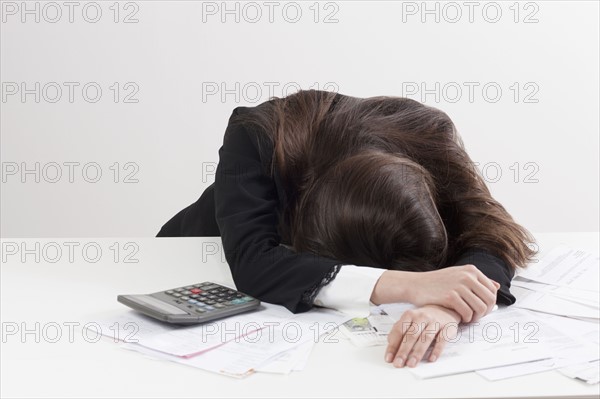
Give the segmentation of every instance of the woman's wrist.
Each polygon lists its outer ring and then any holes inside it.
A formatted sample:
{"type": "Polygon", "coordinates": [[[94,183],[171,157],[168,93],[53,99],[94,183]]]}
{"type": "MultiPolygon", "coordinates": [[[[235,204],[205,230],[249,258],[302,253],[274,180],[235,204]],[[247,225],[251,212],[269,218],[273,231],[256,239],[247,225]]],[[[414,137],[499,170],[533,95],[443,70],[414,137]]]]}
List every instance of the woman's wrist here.
{"type": "Polygon", "coordinates": [[[374,288],[370,299],[372,303],[377,305],[385,303],[407,302],[412,304],[412,294],[414,286],[414,278],[417,273],[413,272],[392,270],[386,270],[379,278],[374,288]]]}
{"type": "Polygon", "coordinates": [[[421,307],[430,307],[439,309],[450,315],[457,323],[460,323],[462,319],[460,315],[455,311],[452,309],[448,308],[444,306],[432,304],[428,304],[421,307]]]}

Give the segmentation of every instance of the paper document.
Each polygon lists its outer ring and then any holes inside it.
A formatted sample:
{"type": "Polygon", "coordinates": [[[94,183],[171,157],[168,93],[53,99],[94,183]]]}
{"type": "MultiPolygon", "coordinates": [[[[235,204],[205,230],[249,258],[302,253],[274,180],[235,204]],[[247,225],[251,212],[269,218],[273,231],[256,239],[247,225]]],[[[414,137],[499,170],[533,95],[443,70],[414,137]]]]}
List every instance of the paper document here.
{"type": "Polygon", "coordinates": [[[410,372],[419,378],[428,378],[461,373],[506,365],[521,363],[536,360],[551,358],[552,354],[543,337],[537,335],[536,328],[546,331],[547,327],[541,328],[532,323],[532,319],[529,314],[521,310],[510,307],[506,307],[489,314],[477,322],[459,326],[459,333],[457,337],[449,340],[440,357],[434,363],[423,360],[414,368],[409,368],[410,372]]]}
{"type": "Polygon", "coordinates": [[[522,278],[544,283],[567,287],[574,289],[591,291],[595,292],[599,292],[600,270],[600,260],[598,256],[584,251],[571,248],[561,243],[544,256],[539,262],[519,271],[518,276],[522,278]]]}
{"type": "Polygon", "coordinates": [[[592,362],[588,362],[559,369],[558,371],[567,376],[571,378],[579,379],[584,381],[590,384],[598,384],[600,381],[600,361],[596,361],[592,362]]]}
{"type": "Polygon", "coordinates": [[[514,365],[480,370],[476,373],[491,381],[552,370],[567,366],[579,364],[600,359],[600,347],[598,342],[599,330],[597,323],[586,322],[570,318],[548,314],[542,314],[530,311],[532,320],[536,323],[540,321],[544,323],[540,325],[539,334],[545,335],[545,340],[552,350],[552,359],[535,361],[514,365]],[[541,327],[550,325],[550,329],[541,327]]]}
{"type": "Polygon", "coordinates": [[[281,324],[296,316],[283,307],[266,303],[258,310],[200,325],[181,326],[173,325],[156,320],[134,311],[129,311],[115,318],[110,318],[99,322],[102,328],[102,332],[111,336],[116,335],[122,340],[129,343],[135,343],[168,354],[184,357],[190,357],[211,349],[242,336],[276,323],[281,324]]]}
{"type": "Polygon", "coordinates": [[[585,305],[566,299],[542,292],[528,290],[520,294],[517,301],[513,306],[536,311],[570,317],[575,317],[585,319],[600,319],[600,310],[596,307],[585,305]]]}
{"type": "Polygon", "coordinates": [[[122,347],[154,357],[179,363],[225,375],[241,378],[260,370],[266,372],[286,374],[294,370],[302,370],[314,343],[323,335],[333,331],[349,317],[345,314],[327,308],[315,308],[302,314],[293,314],[281,306],[269,304],[265,304],[267,311],[250,313],[221,320],[228,326],[229,337],[217,334],[217,338],[209,339],[211,347],[193,355],[181,356],[177,353],[188,353],[190,349],[197,350],[199,346],[206,345],[198,341],[212,323],[186,329],[182,332],[168,328],[166,332],[159,328],[154,335],[147,332],[153,327],[153,323],[142,332],[143,340],[138,343],[124,343],[122,347]],[[253,327],[249,333],[240,334],[243,328],[232,328],[239,322],[242,326],[248,322],[245,316],[253,315],[252,322],[263,327],[259,328],[253,327]]]}
{"type": "Polygon", "coordinates": [[[514,287],[519,287],[534,291],[552,295],[556,297],[580,304],[592,307],[597,309],[600,308],[600,296],[597,292],[593,291],[580,290],[568,287],[560,286],[549,284],[541,283],[516,277],[510,284],[514,287]]]}
{"type": "Polygon", "coordinates": [[[594,291],[580,290],[568,287],[542,283],[527,280],[517,277],[510,283],[514,287],[519,287],[534,291],[550,294],[554,296],[580,304],[581,304],[596,308],[600,308],[600,295],[594,291]]]}
{"type": "Polygon", "coordinates": [[[289,374],[293,371],[300,371],[304,369],[315,344],[313,341],[308,341],[287,351],[282,352],[255,368],[255,371],[260,372],[285,374],[289,374]]]}
{"type": "Polygon", "coordinates": [[[560,244],[547,253],[539,262],[519,271],[512,283],[515,288],[515,294],[517,301],[514,306],[545,313],[550,313],[585,320],[600,320],[600,260],[598,256],[560,244]]]}

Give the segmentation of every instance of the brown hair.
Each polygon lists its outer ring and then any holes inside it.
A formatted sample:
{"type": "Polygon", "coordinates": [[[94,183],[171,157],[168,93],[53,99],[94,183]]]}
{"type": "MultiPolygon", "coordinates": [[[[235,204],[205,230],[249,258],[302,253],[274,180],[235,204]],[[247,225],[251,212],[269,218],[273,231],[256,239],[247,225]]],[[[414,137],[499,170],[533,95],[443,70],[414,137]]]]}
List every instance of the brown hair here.
{"type": "Polygon", "coordinates": [[[495,200],[465,149],[462,141],[451,119],[442,111],[407,98],[388,96],[361,98],[339,95],[332,92],[307,90],[282,98],[274,97],[250,113],[240,115],[232,122],[248,124],[266,134],[273,151],[270,173],[278,171],[288,198],[288,202],[279,226],[283,238],[297,251],[307,251],[355,264],[393,269],[423,271],[451,265],[463,251],[469,248],[484,249],[504,260],[512,270],[526,266],[537,253],[526,244],[535,242],[528,230],[516,223],[503,206],[495,200]]]}

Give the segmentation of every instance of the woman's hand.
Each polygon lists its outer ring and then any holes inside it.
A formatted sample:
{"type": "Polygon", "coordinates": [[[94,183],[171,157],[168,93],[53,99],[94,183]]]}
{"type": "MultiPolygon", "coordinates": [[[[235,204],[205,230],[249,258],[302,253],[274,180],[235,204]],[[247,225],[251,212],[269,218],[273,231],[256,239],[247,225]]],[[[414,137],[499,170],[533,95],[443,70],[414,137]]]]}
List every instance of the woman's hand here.
{"type": "Polygon", "coordinates": [[[417,306],[423,306],[429,304],[439,305],[456,311],[460,316],[463,322],[474,322],[491,312],[496,302],[496,297],[500,284],[490,279],[473,265],[465,265],[461,266],[454,266],[432,271],[411,274],[411,278],[415,280],[407,293],[409,302],[417,306]]]}
{"type": "Polygon", "coordinates": [[[422,272],[415,272],[387,270],[382,274],[374,288],[370,301],[376,304],[400,302],[408,302],[418,306],[422,306],[430,304],[442,306],[456,311],[460,316],[462,322],[474,322],[491,312],[496,301],[497,291],[500,287],[500,284],[490,279],[473,265],[465,265],[448,267],[434,271],[422,272]]]}
{"type": "Polygon", "coordinates": [[[440,355],[448,340],[456,337],[458,332],[458,325],[461,319],[460,315],[452,310],[436,305],[427,305],[422,307],[405,311],[400,318],[394,325],[388,337],[388,345],[385,353],[385,361],[389,363],[393,361],[394,367],[402,367],[406,364],[410,367],[415,367],[420,361],[434,340],[435,340],[431,353],[428,357],[429,361],[435,361],[440,355]]]}

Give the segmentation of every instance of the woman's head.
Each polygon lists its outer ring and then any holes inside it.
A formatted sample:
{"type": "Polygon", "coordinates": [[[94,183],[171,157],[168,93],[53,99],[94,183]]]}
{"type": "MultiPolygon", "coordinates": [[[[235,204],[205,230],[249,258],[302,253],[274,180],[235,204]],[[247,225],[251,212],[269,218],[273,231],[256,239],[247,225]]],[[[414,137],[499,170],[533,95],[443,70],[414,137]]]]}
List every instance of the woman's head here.
{"type": "Polygon", "coordinates": [[[291,228],[292,246],[297,251],[307,251],[357,265],[366,265],[390,269],[422,271],[435,269],[443,265],[446,259],[448,242],[445,228],[436,207],[435,185],[431,175],[420,165],[402,155],[367,149],[360,151],[325,169],[299,197],[291,228]]]}
{"type": "Polygon", "coordinates": [[[534,241],[533,236],[515,221],[502,205],[493,198],[483,178],[475,167],[451,119],[443,111],[408,98],[385,96],[362,98],[308,89],[283,98],[273,98],[243,116],[239,115],[229,122],[242,124],[265,140],[259,140],[260,145],[272,150],[269,173],[283,185],[282,207],[278,227],[282,243],[290,244],[298,250],[305,250],[355,264],[403,269],[426,270],[436,266],[444,267],[454,263],[465,250],[472,248],[484,249],[504,259],[510,268],[525,267],[536,253],[527,244],[534,241]]]}

